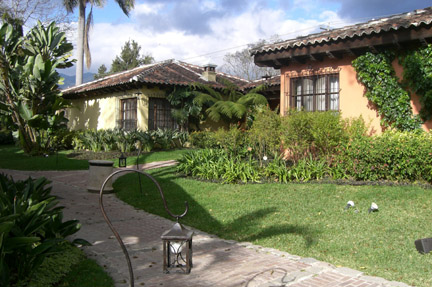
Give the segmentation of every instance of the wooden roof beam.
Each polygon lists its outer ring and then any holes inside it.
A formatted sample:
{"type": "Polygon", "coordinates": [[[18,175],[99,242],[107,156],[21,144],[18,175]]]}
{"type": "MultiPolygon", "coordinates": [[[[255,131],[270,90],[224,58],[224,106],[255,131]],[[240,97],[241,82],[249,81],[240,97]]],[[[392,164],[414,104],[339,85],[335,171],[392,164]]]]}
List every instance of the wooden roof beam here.
{"type": "Polygon", "coordinates": [[[419,40],[423,47],[427,47],[428,46],[428,42],[424,39],[426,38],[420,38],[419,40]]]}
{"type": "Polygon", "coordinates": [[[375,54],[379,53],[377,49],[376,50],[375,46],[371,45],[368,47],[371,52],[375,54]]]}

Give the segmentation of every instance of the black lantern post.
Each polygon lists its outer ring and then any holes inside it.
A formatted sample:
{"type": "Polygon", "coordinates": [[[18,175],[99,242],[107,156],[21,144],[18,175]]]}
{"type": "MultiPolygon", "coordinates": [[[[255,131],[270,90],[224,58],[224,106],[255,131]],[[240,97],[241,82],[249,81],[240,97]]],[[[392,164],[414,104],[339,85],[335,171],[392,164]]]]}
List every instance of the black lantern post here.
{"type": "Polygon", "coordinates": [[[193,231],[187,229],[178,222],[173,225],[173,227],[162,234],[161,238],[163,242],[163,272],[168,274],[172,270],[184,273],[189,274],[193,265],[192,262],[192,241],[193,231]]]}
{"type": "Polygon", "coordinates": [[[119,158],[119,167],[126,167],[127,157],[122,153],[124,152],[122,152],[119,158]]]}

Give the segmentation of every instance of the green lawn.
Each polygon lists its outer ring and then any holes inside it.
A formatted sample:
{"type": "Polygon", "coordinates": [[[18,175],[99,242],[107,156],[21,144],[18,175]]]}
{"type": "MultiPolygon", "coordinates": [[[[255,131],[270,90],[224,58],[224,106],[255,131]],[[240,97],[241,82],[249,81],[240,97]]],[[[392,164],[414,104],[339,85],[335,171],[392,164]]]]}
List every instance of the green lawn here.
{"type": "MultiPolygon", "coordinates": [[[[418,286],[432,286],[432,277],[430,269],[432,262],[432,254],[422,255],[417,252],[414,245],[416,239],[432,236],[432,221],[430,217],[432,209],[432,190],[413,186],[390,187],[386,186],[353,186],[326,184],[263,184],[229,185],[197,181],[176,176],[174,167],[149,171],[161,184],[170,207],[178,214],[184,211],[184,200],[189,202],[190,212],[182,221],[186,224],[226,239],[252,242],[256,244],[281,250],[297,255],[314,258],[334,264],[359,270],[367,274],[418,286]],[[368,208],[373,201],[379,205],[379,212],[368,214],[368,208]],[[348,200],[353,200],[356,205],[354,209],[343,211],[348,200]]],[[[156,214],[168,217],[164,210],[160,196],[146,179],[144,191],[140,192],[136,174],[129,174],[120,178],[114,185],[119,198],[134,206],[156,214]]]]}
{"type": "MultiPolygon", "coordinates": [[[[0,168],[20,170],[83,170],[88,169],[88,159],[81,159],[69,158],[67,155],[75,151],[61,151],[57,154],[53,154],[48,156],[30,156],[24,153],[20,148],[13,146],[6,146],[2,145],[0,148],[0,168]]],[[[148,153],[143,153],[140,157],[140,163],[147,163],[157,161],[162,161],[175,159],[179,159],[181,155],[189,151],[188,149],[176,149],[178,150],[160,151],[156,151],[148,153]]],[[[105,159],[113,161],[116,168],[118,165],[118,158],[113,158],[113,156],[121,155],[118,151],[113,153],[107,153],[108,158],[104,158],[104,153],[97,154],[94,159],[105,159]]],[[[127,157],[127,164],[130,165],[136,164],[137,155],[127,157]]]]}
{"type": "Polygon", "coordinates": [[[71,159],[66,156],[70,151],[60,151],[57,156],[56,154],[47,156],[30,156],[24,153],[20,148],[13,146],[0,146],[0,168],[8,169],[23,170],[79,170],[88,169],[88,160],[81,160],[71,159]]]}
{"type": "Polygon", "coordinates": [[[66,276],[56,287],[113,287],[114,283],[112,279],[105,271],[102,267],[97,264],[95,260],[89,259],[85,259],[73,266],[71,271],[66,276]]]}

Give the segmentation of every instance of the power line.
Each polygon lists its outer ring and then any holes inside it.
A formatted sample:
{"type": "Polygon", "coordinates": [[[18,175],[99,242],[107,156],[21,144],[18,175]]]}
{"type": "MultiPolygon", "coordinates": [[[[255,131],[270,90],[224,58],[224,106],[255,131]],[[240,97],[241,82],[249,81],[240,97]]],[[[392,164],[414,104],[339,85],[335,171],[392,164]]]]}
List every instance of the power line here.
{"type": "MultiPolygon", "coordinates": [[[[241,48],[245,48],[254,44],[258,42],[253,42],[232,47],[214,51],[199,55],[181,59],[180,61],[190,61],[190,60],[204,57],[218,54],[219,53],[228,51],[241,48]]],[[[283,37],[295,34],[296,35],[301,35],[301,31],[302,32],[318,29],[321,27],[319,26],[326,24],[330,26],[330,24],[335,25],[340,24],[344,24],[344,21],[334,21],[332,22],[323,22],[316,25],[284,34],[279,35],[275,35],[271,36],[283,37]]],[[[357,23],[363,22],[379,18],[389,17],[394,15],[387,14],[385,15],[371,17],[361,17],[353,19],[348,25],[353,25],[357,23]]],[[[271,37],[265,39],[265,41],[271,40],[271,37]]],[[[216,57],[218,58],[224,56],[224,55],[216,57]]],[[[281,40],[284,41],[286,40],[281,40]]]]}

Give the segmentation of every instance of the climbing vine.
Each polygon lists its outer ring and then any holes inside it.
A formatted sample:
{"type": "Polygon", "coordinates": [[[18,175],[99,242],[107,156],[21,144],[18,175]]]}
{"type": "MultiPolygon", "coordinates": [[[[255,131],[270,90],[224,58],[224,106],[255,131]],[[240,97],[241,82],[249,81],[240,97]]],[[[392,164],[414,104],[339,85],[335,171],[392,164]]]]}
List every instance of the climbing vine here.
{"type": "Polygon", "coordinates": [[[414,92],[420,97],[421,108],[420,113],[421,118],[425,121],[432,119],[432,45],[428,45],[427,47],[415,50],[408,51],[406,55],[399,57],[399,63],[404,67],[404,81],[411,89],[414,92]]]}
{"type": "Polygon", "coordinates": [[[353,61],[353,66],[356,70],[359,79],[365,86],[367,91],[365,96],[377,107],[378,112],[381,117],[381,124],[386,127],[395,128],[402,131],[408,131],[420,128],[422,121],[418,115],[413,115],[410,100],[410,95],[403,89],[396,76],[391,63],[395,57],[394,53],[390,51],[386,51],[382,53],[374,54],[369,52],[359,57],[353,61]]]}

